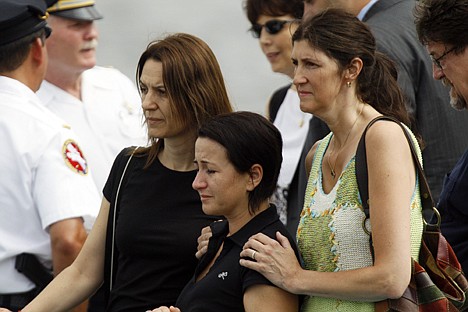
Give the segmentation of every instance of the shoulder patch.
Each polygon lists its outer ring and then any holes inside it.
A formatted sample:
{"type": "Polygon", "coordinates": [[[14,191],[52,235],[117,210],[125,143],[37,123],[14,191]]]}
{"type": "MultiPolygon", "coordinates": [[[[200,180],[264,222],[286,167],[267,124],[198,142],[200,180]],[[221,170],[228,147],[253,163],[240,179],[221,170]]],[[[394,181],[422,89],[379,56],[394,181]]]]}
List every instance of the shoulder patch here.
{"type": "Polygon", "coordinates": [[[84,175],[88,174],[88,165],[86,160],[82,151],[78,145],[74,140],[68,139],[64,144],[62,150],[63,157],[65,162],[70,169],[77,173],[84,175]]]}

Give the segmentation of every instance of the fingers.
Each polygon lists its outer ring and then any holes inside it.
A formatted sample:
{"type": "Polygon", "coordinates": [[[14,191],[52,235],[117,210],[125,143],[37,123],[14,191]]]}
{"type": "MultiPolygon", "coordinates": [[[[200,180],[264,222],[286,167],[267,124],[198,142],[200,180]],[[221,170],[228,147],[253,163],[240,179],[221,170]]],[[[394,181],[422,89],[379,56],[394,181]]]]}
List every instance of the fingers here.
{"type": "Polygon", "coordinates": [[[245,248],[241,251],[240,256],[241,258],[245,258],[257,261],[258,257],[260,256],[260,254],[257,250],[249,248],[247,248],[243,247],[245,248]]]}
{"type": "Polygon", "coordinates": [[[291,245],[288,238],[280,233],[278,230],[276,233],[276,237],[278,241],[281,245],[282,247],[287,248],[291,248],[291,245]]]}
{"type": "Polygon", "coordinates": [[[292,249],[291,245],[287,237],[283,235],[279,232],[276,232],[276,240],[269,237],[261,233],[256,234],[251,237],[245,244],[242,251],[241,250],[240,256],[245,261],[241,261],[242,265],[252,269],[253,268],[257,269],[258,265],[252,264],[255,262],[260,263],[268,258],[272,256],[275,251],[279,251],[280,249],[287,250],[292,249]]]}
{"type": "Polygon", "coordinates": [[[258,234],[253,235],[245,244],[243,248],[245,249],[249,248],[257,251],[258,252],[266,252],[267,250],[271,250],[276,249],[281,247],[279,242],[274,239],[271,238],[262,233],[258,233],[258,234]]]}
{"type": "Polygon", "coordinates": [[[207,246],[202,247],[201,248],[199,244],[198,249],[195,255],[198,260],[200,260],[202,257],[207,251],[207,246]]]}
{"type": "Polygon", "coordinates": [[[201,233],[197,240],[198,244],[197,247],[197,251],[195,255],[197,259],[199,259],[206,253],[209,241],[212,235],[211,229],[208,225],[201,230],[201,233]]]}
{"type": "MultiPolygon", "coordinates": [[[[172,307],[162,306],[156,309],[150,310],[145,311],[147,312],[180,312],[180,308],[179,310],[178,308],[171,306],[172,307]]],[[[1,309],[0,312],[2,312],[1,309]]]]}
{"type": "Polygon", "coordinates": [[[209,239],[212,235],[211,229],[208,225],[201,230],[201,233],[197,240],[198,244],[207,244],[209,240],[209,239]]]}

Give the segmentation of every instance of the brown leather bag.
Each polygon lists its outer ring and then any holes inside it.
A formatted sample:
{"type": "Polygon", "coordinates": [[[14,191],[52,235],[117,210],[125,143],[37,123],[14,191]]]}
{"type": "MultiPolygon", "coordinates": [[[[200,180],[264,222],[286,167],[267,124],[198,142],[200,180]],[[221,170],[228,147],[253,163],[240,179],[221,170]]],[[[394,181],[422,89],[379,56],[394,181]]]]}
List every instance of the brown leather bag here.
{"type": "MultiPolygon", "coordinates": [[[[419,262],[412,259],[412,271],[410,283],[403,296],[397,299],[389,299],[376,303],[375,312],[389,311],[416,312],[424,312],[463,311],[468,310],[467,294],[468,290],[468,282],[463,272],[460,264],[453,250],[440,231],[440,215],[434,206],[432,196],[423,170],[418,158],[410,135],[401,123],[395,118],[388,116],[381,116],[372,120],[367,126],[359,143],[356,154],[356,176],[366,218],[369,218],[368,191],[368,179],[365,140],[365,135],[370,126],[378,120],[392,120],[402,127],[410,146],[414,162],[418,170],[424,227],[419,258],[419,262]],[[430,221],[434,213],[437,218],[437,223],[431,225],[430,221]]],[[[372,238],[370,234],[370,247],[373,255],[372,238]]]]}

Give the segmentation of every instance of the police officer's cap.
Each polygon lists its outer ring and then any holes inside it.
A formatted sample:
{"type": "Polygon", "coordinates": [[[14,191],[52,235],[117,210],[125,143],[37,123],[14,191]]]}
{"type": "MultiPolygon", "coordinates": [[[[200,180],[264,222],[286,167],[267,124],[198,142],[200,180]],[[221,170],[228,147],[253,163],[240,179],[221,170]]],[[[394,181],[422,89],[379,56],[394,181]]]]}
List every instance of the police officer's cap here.
{"type": "Polygon", "coordinates": [[[31,34],[45,27],[48,14],[46,11],[48,7],[57,2],[57,0],[0,0],[0,46],[13,42],[31,34]]]}
{"type": "Polygon", "coordinates": [[[59,0],[57,3],[49,7],[47,11],[51,14],[65,18],[76,20],[85,21],[91,21],[101,19],[102,15],[95,9],[95,0],[59,0]]]}

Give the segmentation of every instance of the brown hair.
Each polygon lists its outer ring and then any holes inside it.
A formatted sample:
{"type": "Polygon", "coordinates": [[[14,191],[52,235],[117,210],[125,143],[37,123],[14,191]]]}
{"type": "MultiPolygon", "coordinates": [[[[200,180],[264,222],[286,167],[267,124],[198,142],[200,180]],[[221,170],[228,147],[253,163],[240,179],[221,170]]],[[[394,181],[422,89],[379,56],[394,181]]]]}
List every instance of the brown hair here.
{"type": "MultiPolygon", "coordinates": [[[[178,33],[167,36],[163,39],[151,42],[141,56],[138,63],[136,73],[136,84],[140,90],[140,78],[146,61],[153,60],[162,63],[163,77],[163,82],[173,109],[174,117],[188,128],[193,128],[194,133],[210,117],[218,114],[232,112],[232,108],[229,99],[220,67],[214,54],[207,44],[202,40],[192,35],[183,33],[178,33]]],[[[149,152],[147,167],[153,161],[163,146],[164,142],[155,138],[150,138],[151,146],[145,149],[140,149],[140,153],[149,152]]]]}
{"type": "Polygon", "coordinates": [[[302,18],[304,7],[302,0],[246,0],[244,3],[244,9],[251,24],[256,24],[260,15],[277,16],[290,15],[297,19],[302,18]]]}
{"type": "Polygon", "coordinates": [[[440,42],[455,47],[455,53],[462,53],[468,44],[468,0],[419,0],[415,8],[414,12],[416,28],[419,39],[424,45],[430,42],[440,42]]]}
{"type": "Polygon", "coordinates": [[[409,125],[410,121],[404,102],[404,98],[401,90],[397,83],[397,71],[394,63],[385,55],[376,51],[375,39],[368,27],[354,16],[340,9],[328,9],[313,17],[304,21],[293,35],[293,42],[306,40],[310,46],[320,50],[336,61],[341,71],[345,70],[352,60],[357,57],[363,61],[363,68],[357,79],[357,94],[360,100],[369,104],[382,114],[392,116],[409,125]]]}
{"type": "Polygon", "coordinates": [[[15,41],[4,45],[0,46],[0,73],[4,73],[14,71],[22,65],[26,59],[31,49],[31,43],[37,38],[41,38],[42,43],[44,44],[46,38],[46,32],[44,28],[41,29],[33,33],[15,41]]]}

